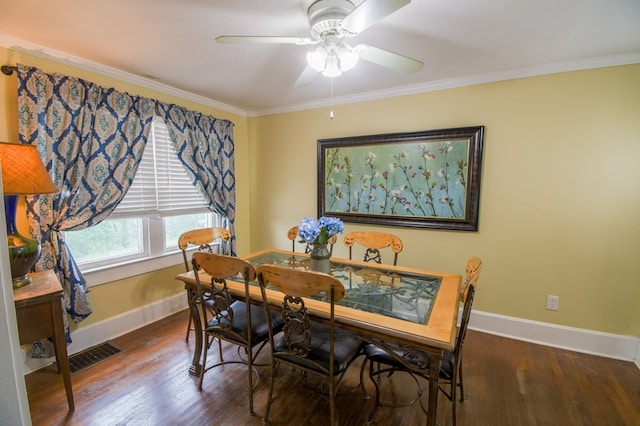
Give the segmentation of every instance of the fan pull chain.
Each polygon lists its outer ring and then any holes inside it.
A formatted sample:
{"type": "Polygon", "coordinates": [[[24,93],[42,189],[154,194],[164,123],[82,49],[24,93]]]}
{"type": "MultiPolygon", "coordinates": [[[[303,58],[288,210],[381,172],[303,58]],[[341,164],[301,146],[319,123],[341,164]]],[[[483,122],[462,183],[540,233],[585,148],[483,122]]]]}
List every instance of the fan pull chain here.
{"type": "MultiPolygon", "coordinates": [[[[329,103],[333,104],[333,78],[331,78],[330,81],[330,98],[331,102],[329,103]]],[[[334,117],[334,114],[333,109],[330,109],[329,117],[332,121],[334,117]]]]}

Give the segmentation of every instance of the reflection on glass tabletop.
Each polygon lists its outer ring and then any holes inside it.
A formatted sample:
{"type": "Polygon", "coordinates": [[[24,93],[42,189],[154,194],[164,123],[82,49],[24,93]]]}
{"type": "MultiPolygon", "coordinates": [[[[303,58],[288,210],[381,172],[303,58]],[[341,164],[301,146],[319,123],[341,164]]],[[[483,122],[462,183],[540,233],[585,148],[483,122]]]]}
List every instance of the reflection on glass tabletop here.
{"type": "MultiPolygon", "coordinates": [[[[401,271],[387,265],[373,263],[369,266],[358,264],[348,263],[335,258],[331,258],[331,274],[342,282],[346,291],[345,298],[336,304],[399,319],[424,324],[428,321],[432,306],[442,281],[441,277],[401,271]]],[[[268,252],[245,259],[257,267],[264,264],[273,264],[298,268],[309,269],[309,258],[289,253],[268,252]]]]}

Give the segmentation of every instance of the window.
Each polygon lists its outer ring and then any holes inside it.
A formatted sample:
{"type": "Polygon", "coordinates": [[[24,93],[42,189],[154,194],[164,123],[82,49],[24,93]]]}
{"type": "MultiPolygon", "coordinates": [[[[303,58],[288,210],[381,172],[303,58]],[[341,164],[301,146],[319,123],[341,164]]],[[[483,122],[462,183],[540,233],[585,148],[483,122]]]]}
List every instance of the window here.
{"type": "MultiPolygon", "coordinates": [[[[137,268],[141,261],[167,256],[178,251],[177,241],[180,234],[190,229],[213,226],[223,226],[223,218],[209,211],[204,197],[192,184],[170,141],[166,124],[158,117],[154,117],[150,137],[133,183],[125,197],[108,219],[95,226],[79,231],[65,231],[65,240],[74,258],[83,272],[89,272],[127,263],[135,262],[137,268]]],[[[166,264],[160,264],[159,267],[177,264],[180,260],[173,260],[166,264]]],[[[136,273],[144,272],[136,268],[136,273]]],[[[89,284],[94,284],[87,277],[89,284]]]]}

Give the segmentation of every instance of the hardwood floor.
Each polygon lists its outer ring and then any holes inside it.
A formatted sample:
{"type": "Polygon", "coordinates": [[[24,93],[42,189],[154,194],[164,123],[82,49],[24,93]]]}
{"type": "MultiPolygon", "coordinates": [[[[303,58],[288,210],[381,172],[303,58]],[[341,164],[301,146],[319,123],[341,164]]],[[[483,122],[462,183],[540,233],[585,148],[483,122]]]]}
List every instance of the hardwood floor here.
{"type": "MultiPolygon", "coordinates": [[[[249,416],[246,386],[246,367],[239,365],[216,368],[205,375],[202,393],[197,390],[197,379],[187,374],[194,342],[184,343],[187,315],[185,311],[113,340],[124,351],[104,361],[72,376],[76,410],[69,414],[62,381],[54,365],[30,374],[26,378],[32,421],[37,425],[261,425],[268,389],[269,372],[267,367],[259,367],[260,379],[255,391],[255,408],[259,417],[249,416]]],[[[640,370],[632,363],[565,351],[476,332],[470,330],[465,343],[464,366],[465,402],[458,405],[458,425],[640,425],[640,370]]],[[[283,394],[272,406],[271,420],[277,425],[328,425],[328,403],[315,393],[303,391],[301,378],[290,370],[280,369],[275,389],[283,394]]],[[[341,425],[362,425],[372,407],[373,399],[365,400],[358,390],[348,392],[348,387],[358,385],[359,360],[343,383],[343,393],[336,399],[341,425]]],[[[406,408],[379,408],[372,424],[409,426],[424,424],[424,415],[417,404],[406,408]]],[[[412,394],[411,380],[394,375],[385,388],[387,398],[393,397],[388,385],[393,385],[400,396],[412,394]]],[[[449,401],[440,393],[437,423],[451,425],[451,406],[449,401]]],[[[225,344],[225,360],[237,356],[234,348],[225,344]]],[[[217,348],[213,345],[209,358],[217,358],[217,348]]],[[[367,383],[368,392],[372,395],[373,385],[367,383]]]]}

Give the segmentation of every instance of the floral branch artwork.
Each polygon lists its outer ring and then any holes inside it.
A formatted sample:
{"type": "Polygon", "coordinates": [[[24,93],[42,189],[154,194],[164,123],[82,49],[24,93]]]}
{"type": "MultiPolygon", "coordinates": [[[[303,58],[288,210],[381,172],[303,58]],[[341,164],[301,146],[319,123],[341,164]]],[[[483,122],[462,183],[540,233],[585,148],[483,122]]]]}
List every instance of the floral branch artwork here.
{"type": "Polygon", "coordinates": [[[479,195],[480,166],[483,138],[483,126],[465,128],[427,131],[412,133],[318,140],[319,162],[319,216],[327,214],[338,216],[345,221],[464,230],[477,230],[477,222],[479,195]]]}

